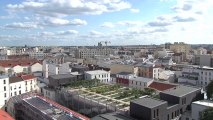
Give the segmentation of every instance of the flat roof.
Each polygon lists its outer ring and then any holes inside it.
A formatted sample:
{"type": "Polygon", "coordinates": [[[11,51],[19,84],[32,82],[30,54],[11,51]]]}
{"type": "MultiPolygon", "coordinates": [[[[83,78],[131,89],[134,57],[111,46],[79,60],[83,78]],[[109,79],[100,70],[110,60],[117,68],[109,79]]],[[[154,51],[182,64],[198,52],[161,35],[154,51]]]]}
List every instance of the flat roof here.
{"type": "Polygon", "coordinates": [[[191,104],[196,104],[204,106],[213,107],[213,101],[207,100],[199,100],[201,101],[196,101],[191,104]]]}
{"type": "Polygon", "coordinates": [[[140,77],[132,77],[134,78],[130,78],[130,80],[138,81],[147,82],[153,81],[154,80],[150,78],[140,77]]]}
{"type": "Polygon", "coordinates": [[[95,117],[91,118],[91,120],[136,120],[127,116],[122,115],[117,113],[108,113],[106,114],[102,114],[95,117]]]}
{"type": "Polygon", "coordinates": [[[0,75],[0,79],[8,78],[8,75],[0,75]]]}
{"type": "Polygon", "coordinates": [[[84,73],[91,74],[105,74],[109,73],[109,72],[102,70],[95,70],[91,71],[87,71],[84,73]]]}
{"type": "Polygon", "coordinates": [[[168,89],[168,90],[161,92],[164,93],[175,96],[181,97],[189,93],[196,91],[198,91],[200,88],[195,87],[191,86],[180,85],[175,87],[171,89],[168,89]]]}
{"type": "Polygon", "coordinates": [[[59,119],[68,120],[89,120],[89,119],[80,114],[70,110],[70,109],[65,108],[51,100],[47,99],[37,96],[32,96],[34,97],[30,97],[23,99],[24,101],[36,109],[40,111],[44,114],[47,115],[53,119],[56,119],[61,120],[59,119]]]}
{"type": "Polygon", "coordinates": [[[131,101],[132,102],[136,104],[141,105],[148,108],[153,108],[162,104],[164,104],[168,102],[158,99],[152,98],[148,96],[149,97],[145,97],[141,98],[131,101]]]}
{"type": "Polygon", "coordinates": [[[49,77],[54,79],[58,79],[71,78],[76,77],[74,75],[70,74],[59,74],[57,75],[50,75],[49,77]]]}

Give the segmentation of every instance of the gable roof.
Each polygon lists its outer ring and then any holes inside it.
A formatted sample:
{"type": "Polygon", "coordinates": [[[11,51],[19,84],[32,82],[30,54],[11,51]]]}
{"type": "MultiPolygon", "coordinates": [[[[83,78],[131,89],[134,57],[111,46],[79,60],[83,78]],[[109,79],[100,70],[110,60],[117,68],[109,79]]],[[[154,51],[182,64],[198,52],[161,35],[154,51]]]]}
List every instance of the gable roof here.
{"type": "Polygon", "coordinates": [[[0,120],[14,120],[8,113],[0,109],[0,120]]]}
{"type": "Polygon", "coordinates": [[[150,84],[149,87],[157,90],[162,91],[176,87],[177,85],[166,83],[158,82],[154,82],[150,84]]]}
{"type": "Polygon", "coordinates": [[[22,75],[21,77],[23,80],[27,80],[34,79],[36,77],[34,75],[30,74],[26,75],[22,75]]]}
{"type": "Polygon", "coordinates": [[[23,66],[30,66],[36,63],[40,63],[42,62],[35,59],[22,59],[20,60],[0,60],[0,66],[5,67],[13,67],[18,65],[23,66]]]}

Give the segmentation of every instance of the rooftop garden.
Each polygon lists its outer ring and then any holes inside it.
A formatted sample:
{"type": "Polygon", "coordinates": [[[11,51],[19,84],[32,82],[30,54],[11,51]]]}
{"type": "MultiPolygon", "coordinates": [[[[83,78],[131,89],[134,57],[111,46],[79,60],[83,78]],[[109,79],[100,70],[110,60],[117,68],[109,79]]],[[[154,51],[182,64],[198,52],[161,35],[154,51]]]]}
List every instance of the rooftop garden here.
{"type": "Polygon", "coordinates": [[[156,91],[154,89],[146,88],[143,90],[135,89],[133,88],[123,87],[119,85],[113,85],[100,83],[99,80],[82,80],[80,81],[76,81],[71,84],[66,86],[67,87],[71,87],[72,89],[80,91],[80,93],[88,98],[98,101],[104,104],[110,104],[119,108],[119,109],[123,109],[128,107],[130,103],[130,101],[138,98],[145,95],[149,95],[153,97],[157,97],[156,91]]]}

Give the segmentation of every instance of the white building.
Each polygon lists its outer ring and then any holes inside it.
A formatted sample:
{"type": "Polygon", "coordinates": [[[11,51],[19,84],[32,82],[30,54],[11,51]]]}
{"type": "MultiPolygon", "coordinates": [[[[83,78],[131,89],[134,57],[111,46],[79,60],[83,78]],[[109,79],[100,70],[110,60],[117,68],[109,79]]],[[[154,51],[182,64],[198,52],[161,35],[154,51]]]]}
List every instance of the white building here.
{"type": "Polygon", "coordinates": [[[166,49],[164,49],[156,52],[158,52],[157,55],[158,53],[158,57],[172,57],[174,53],[173,51],[166,49]]]}
{"type": "Polygon", "coordinates": [[[213,102],[208,100],[202,100],[200,101],[196,101],[191,104],[191,111],[184,114],[183,115],[183,120],[200,120],[200,113],[204,111],[204,110],[209,108],[213,108],[213,102]]]}
{"type": "Polygon", "coordinates": [[[39,63],[34,63],[33,66],[32,64],[30,68],[32,73],[35,72],[42,71],[42,65],[39,63]]]}
{"type": "Polygon", "coordinates": [[[129,87],[133,88],[142,89],[147,88],[154,80],[150,78],[138,77],[133,77],[129,79],[129,87]]]}
{"type": "Polygon", "coordinates": [[[43,62],[43,66],[42,66],[45,79],[46,78],[48,78],[48,76],[53,75],[64,74],[71,73],[71,71],[70,62],[68,62],[60,64],[53,63],[45,60],[43,62]]]}
{"type": "Polygon", "coordinates": [[[9,88],[10,90],[9,85],[9,80],[8,76],[4,75],[1,75],[0,78],[0,87],[1,85],[0,90],[0,108],[2,108],[7,102],[8,98],[10,94],[9,93],[9,88]]]}
{"type": "Polygon", "coordinates": [[[0,76],[0,86],[3,86],[1,87],[0,88],[0,108],[4,107],[4,106],[9,99],[11,97],[28,92],[37,90],[38,89],[37,84],[37,78],[36,78],[32,75],[24,75],[20,77],[12,76],[14,77],[8,77],[7,75],[4,75],[0,76]]]}
{"type": "Polygon", "coordinates": [[[207,54],[207,50],[201,47],[199,48],[195,50],[194,49],[194,54],[199,55],[206,55],[207,54]]]}
{"type": "Polygon", "coordinates": [[[110,81],[110,72],[102,70],[95,70],[93,71],[86,71],[85,74],[85,79],[87,80],[98,79],[102,82],[106,83],[110,81]]]}
{"type": "Polygon", "coordinates": [[[4,61],[0,61],[0,71],[2,71],[7,74],[25,73],[29,73],[37,71],[41,71],[42,68],[41,64],[36,60],[2,60],[4,61]]]}

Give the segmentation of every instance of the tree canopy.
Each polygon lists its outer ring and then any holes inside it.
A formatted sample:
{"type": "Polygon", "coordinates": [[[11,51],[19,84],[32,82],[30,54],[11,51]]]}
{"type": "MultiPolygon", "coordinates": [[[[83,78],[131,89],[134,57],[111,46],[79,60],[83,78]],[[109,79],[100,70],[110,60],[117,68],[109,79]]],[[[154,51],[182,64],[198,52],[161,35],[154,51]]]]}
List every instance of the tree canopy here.
{"type": "Polygon", "coordinates": [[[212,120],[213,118],[213,108],[209,108],[205,110],[201,113],[200,117],[200,120],[212,120]]]}
{"type": "Polygon", "coordinates": [[[207,99],[211,100],[209,99],[213,99],[213,81],[209,83],[206,88],[207,98],[207,99]]]}

